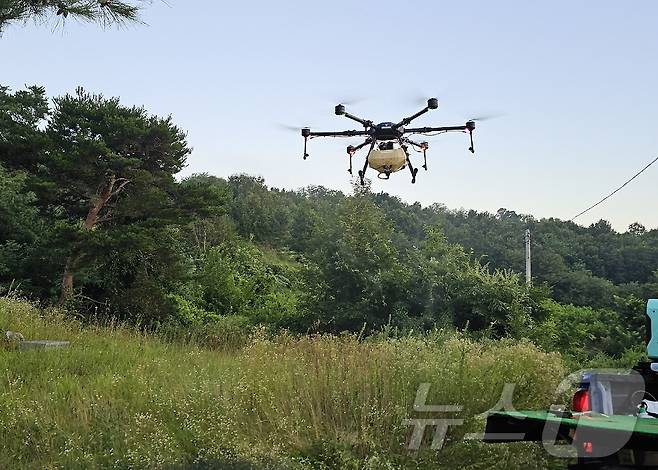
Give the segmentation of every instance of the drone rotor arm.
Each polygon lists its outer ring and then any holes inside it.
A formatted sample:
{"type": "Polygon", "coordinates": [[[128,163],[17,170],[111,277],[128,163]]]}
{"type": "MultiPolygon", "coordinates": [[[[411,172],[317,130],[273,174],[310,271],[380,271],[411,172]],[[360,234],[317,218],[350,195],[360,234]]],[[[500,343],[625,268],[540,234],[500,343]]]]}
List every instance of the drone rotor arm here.
{"type": "Polygon", "coordinates": [[[355,147],[351,146],[348,147],[348,153],[352,152],[354,153],[364,147],[372,143],[372,139],[370,138],[368,138],[361,144],[355,147]]]}
{"type": "Polygon", "coordinates": [[[473,120],[469,120],[465,125],[459,126],[433,127],[412,128],[408,128],[404,130],[404,134],[426,134],[434,132],[438,133],[451,132],[468,132],[470,140],[470,146],[468,150],[472,153],[474,153],[473,133],[475,129],[475,123],[473,120]]]}
{"type": "Polygon", "coordinates": [[[304,139],[304,148],[303,159],[305,160],[310,156],[307,152],[307,148],[308,140],[317,137],[346,137],[365,136],[369,136],[372,134],[368,131],[351,130],[343,131],[315,132],[313,132],[308,128],[303,128],[301,131],[302,136],[304,139]]]}
{"type": "Polygon", "coordinates": [[[363,125],[367,129],[373,127],[373,122],[368,120],[363,119],[356,116],[347,112],[345,107],[342,103],[335,106],[335,114],[339,116],[344,116],[363,125]]]}
{"type": "Polygon", "coordinates": [[[395,128],[399,128],[407,125],[412,121],[416,119],[429,111],[430,107],[426,107],[424,108],[413,115],[405,118],[395,125],[395,128]]]}
{"type": "Polygon", "coordinates": [[[372,127],[373,126],[373,122],[371,121],[365,120],[349,113],[345,112],[343,115],[348,118],[357,122],[361,124],[366,128],[372,127]]]}
{"type": "Polygon", "coordinates": [[[407,128],[404,131],[405,134],[423,134],[433,132],[448,132],[455,131],[466,132],[469,128],[465,125],[460,126],[455,126],[433,127],[407,128]]]}
{"type": "Polygon", "coordinates": [[[370,136],[370,131],[348,130],[346,131],[339,131],[319,132],[315,132],[311,131],[308,135],[310,138],[317,137],[343,137],[366,136],[370,136]]]}
{"type": "Polygon", "coordinates": [[[405,118],[395,125],[395,128],[398,129],[409,124],[414,120],[431,110],[438,108],[438,100],[435,98],[431,98],[427,100],[427,105],[422,109],[416,113],[411,116],[405,118]]]}
{"type": "Polygon", "coordinates": [[[402,138],[403,142],[407,143],[413,146],[422,150],[424,148],[426,143],[419,143],[412,140],[408,138],[404,137],[402,138]]]}

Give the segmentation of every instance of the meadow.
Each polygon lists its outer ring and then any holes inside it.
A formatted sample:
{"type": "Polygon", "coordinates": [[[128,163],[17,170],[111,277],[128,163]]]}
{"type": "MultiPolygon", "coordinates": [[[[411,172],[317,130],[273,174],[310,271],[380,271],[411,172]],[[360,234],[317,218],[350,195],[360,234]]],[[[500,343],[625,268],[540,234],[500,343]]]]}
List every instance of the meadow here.
{"type": "Polygon", "coordinates": [[[505,383],[515,383],[514,404],[516,408],[543,408],[554,402],[554,389],[566,372],[559,354],[543,352],[529,342],[514,340],[472,340],[463,334],[438,330],[422,336],[384,333],[364,339],[355,334],[302,336],[256,330],[240,340],[219,337],[212,346],[196,338],[174,340],[117,324],[82,324],[58,309],[41,310],[20,299],[0,298],[0,326],[23,333],[28,339],[63,339],[72,342],[68,350],[18,351],[8,343],[0,352],[0,468],[205,468],[268,469],[545,468],[551,464],[540,447],[532,444],[492,445],[462,438],[468,432],[483,432],[484,419],[476,416],[496,404],[505,383]],[[427,404],[461,404],[464,411],[446,416],[465,419],[462,426],[450,426],[444,447],[439,452],[429,449],[432,430],[428,430],[420,451],[406,449],[413,429],[402,422],[408,418],[446,417],[412,410],[417,390],[421,383],[431,383],[427,404]]]}

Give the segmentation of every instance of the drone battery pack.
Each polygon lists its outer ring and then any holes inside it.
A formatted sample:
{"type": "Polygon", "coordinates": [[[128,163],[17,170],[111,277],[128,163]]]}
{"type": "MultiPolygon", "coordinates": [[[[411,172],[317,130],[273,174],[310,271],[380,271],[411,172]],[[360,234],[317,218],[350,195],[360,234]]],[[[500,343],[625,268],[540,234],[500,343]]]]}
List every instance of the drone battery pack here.
{"type": "Polygon", "coordinates": [[[369,166],[380,173],[391,173],[396,172],[404,166],[406,161],[406,156],[403,149],[399,148],[386,150],[373,149],[368,156],[368,160],[369,166]]]}
{"type": "Polygon", "coordinates": [[[647,326],[646,331],[648,337],[647,354],[650,359],[658,359],[658,299],[649,299],[647,305],[647,326]]]}

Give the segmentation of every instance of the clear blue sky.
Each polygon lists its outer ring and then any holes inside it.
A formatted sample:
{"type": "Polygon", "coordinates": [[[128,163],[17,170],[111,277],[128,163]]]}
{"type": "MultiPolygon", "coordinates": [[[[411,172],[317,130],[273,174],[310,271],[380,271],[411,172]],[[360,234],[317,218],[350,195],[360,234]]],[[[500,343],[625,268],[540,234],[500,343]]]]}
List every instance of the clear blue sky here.
{"type": "MultiPolygon", "coordinates": [[[[302,137],[281,131],[275,124],[311,125],[319,130],[354,128],[348,120],[332,115],[335,101],[355,96],[368,98],[347,109],[370,120],[395,120],[416,110],[413,100],[419,93],[438,96],[441,108],[418,121],[422,125],[462,124],[469,116],[499,112],[505,116],[481,123],[476,132],[476,157],[470,156],[466,135],[451,134],[432,139],[428,172],[420,171],[417,184],[411,186],[408,173],[398,173],[389,182],[375,180],[372,188],[398,195],[407,201],[493,211],[503,207],[541,217],[569,218],[623,182],[658,154],[658,28],[658,3],[650,1],[452,2],[423,1],[239,2],[156,0],[142,15],[148,25],[106,30],[69,21],[65,26],[10,26],[0,39],[0,82],[17,89],[28,83],[45,85],[50,96],[73,91],[77,86],[120,97],[125,104],[142,104],[155,114],[170,114],[187,132],[194,150],[184,174],[203,172],[224,176],[240,172],[262,175],[271,186],[293,188],[314,184],[350,191],[345,146],[358,140],[313,140],[310,147],[311,159],[302,162],[302,137]]],[[[620,231],[636,220],[652,228],[658,227],[658,164],[613,199],[578,220],[585,225],[605,217],[620,231]]]]}

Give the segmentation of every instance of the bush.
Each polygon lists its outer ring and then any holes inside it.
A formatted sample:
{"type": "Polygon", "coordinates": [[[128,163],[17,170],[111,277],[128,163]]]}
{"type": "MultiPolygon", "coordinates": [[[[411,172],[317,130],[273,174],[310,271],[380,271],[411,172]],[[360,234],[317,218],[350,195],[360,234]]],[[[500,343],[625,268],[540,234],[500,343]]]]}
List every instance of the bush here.
{"type": "Polygon", "coordinates": [[[601,353],[608,356],[620,356],[629,348],[639,347],[639,339],[636,332],[626,327],[618,312],[608,309],[594,309],[590,307],[579,307],[571,305],[562,305],[550,300],[544,300],[539,307],[544,310],[545,320],[538,325],[532,335],[535,342],[548,350],[556,350],[581,362],[590,360],[594,356],[601,353]]]}
{"type": "Polygon", "coordinates": [[[210,248],[200,261],[191,281],[182,288],[179,293],[170,295],[177,308],[177,319],[187,324],[211,322],[222,316],[227,317],[235,315],[249,318],[253,324],[261,323],[273,326],[279,326],[292,323],[299,315],[299,298],[301,291],[298,285],[301,281],[300,271],[305,267],[293,261],[280,259],[251,243],[235,239],[230,239],[217,246],[210,248]]]}

